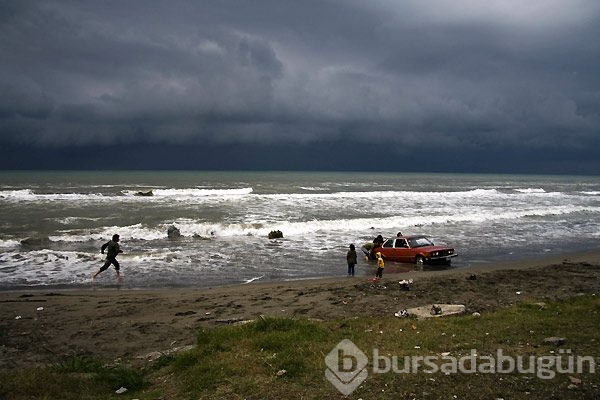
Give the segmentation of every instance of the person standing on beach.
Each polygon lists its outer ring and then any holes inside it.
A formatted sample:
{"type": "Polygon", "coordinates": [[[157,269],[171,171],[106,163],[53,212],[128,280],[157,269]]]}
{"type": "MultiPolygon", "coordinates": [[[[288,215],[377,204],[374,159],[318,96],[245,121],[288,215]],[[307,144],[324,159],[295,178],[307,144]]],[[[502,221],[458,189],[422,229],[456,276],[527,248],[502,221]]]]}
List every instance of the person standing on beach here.
{"type": "Polygon", "coordinates": [[[107,255],[106,260],[103,266],[93,275],[92,279],[94,279],[102,272],[108,268],[111,264],[114,265],[116,272],[118,278],[121,278],[120,270],[120,266],[116,258],[119,253],[123,253],[118,243],[120,239],[119,234],[115,234],[112,236],[112,240],[102,245],[101,249],[101,253],[104,254],[104,251],[107,250],[107,255]]]}
{"type": "Polygon", "coordinates": [[[385,267],[385,265],[384,261],[380,252],[377,252],[376,255],[378,268],[376,274],[376,278],[382,278],[383,271],[385,267]]]}
{"type": "Polygon", "coordinates": [[[348,273],[348,276],[354,276],[355,272],[355,266],[357,263],[357,253],[356,253],[354,244],[350,244],[349,249],[347,253],[348,273]]]}

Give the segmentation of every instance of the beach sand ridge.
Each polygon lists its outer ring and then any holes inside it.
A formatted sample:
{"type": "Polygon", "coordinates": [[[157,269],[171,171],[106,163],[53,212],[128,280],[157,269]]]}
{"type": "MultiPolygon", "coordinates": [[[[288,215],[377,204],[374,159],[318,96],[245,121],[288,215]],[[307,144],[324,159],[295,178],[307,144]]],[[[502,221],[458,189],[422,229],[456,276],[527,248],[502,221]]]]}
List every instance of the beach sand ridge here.
{"type": "Polygon", "coordinates": [[[600,291],[600,251],[585,254],[553,257],[535,260],[429,272],[386,273],[381,281],[372,281],[369,276],[346,277],[282,282],[256,282],[222,287],[144,290],[91,289],[81,290],[28,290],[0,292],[0,368],[6,370],[56,362],[71,356],[91,356],[106,360],[136,360],[144,362],[160,353],[196,344],[196,333],[201,329],[255,319],[260,316],[306,318],[326,320],[342,320],[355,317],[394,318],[394,313],[402,309],[434,303],[465,304],[468,313],[476,312],[483,313],[529,300],[539,301],[563,299],[579,295],[597,295],[600,291]],[[398,281],[414,279],[409,291],[401,290],[398,281]]]}

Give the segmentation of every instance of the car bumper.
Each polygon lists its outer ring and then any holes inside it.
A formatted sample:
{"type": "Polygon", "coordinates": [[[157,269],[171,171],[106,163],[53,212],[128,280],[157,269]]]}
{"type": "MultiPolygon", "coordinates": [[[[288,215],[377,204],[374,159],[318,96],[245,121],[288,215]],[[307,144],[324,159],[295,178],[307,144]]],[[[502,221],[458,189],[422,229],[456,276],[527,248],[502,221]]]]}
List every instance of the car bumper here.
{"type": "Polygon", "coordinates": [[[450,261],[452,258],[457,256],[458,254],[456,253],[454,253],[450,255],[436,256],[426,258],[427,261],[450,261]]]}

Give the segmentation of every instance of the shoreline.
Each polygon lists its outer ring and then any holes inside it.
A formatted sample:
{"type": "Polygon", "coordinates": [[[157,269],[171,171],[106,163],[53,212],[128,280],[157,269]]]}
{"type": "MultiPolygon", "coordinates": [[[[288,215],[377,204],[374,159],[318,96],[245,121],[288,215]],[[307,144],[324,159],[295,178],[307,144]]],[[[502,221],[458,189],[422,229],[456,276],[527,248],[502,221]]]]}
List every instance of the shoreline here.
{"type": "MultiPolygon", "coordinates": [[[[474,261],[464,266],[456,267],[444,265],[426,265],[424,271],[417,271],[414,264],[410,264],[391,262],[386,262],[385,275],[397,275],[398,279],[413,279],[417,276],[421,277],[469,272],[482,272],[500,269],[516,269],[531,268],[564,261],[575,262],[590,260],[600,260],[600,249],[540,255],[502,261],[495,259],[474,261]]],[[[57,285],[42,285],[32,286],[0,287],[0,296],[4,293],[37,291],[42,292],[79,292],[105,290],[129,291],[200,290],[214,288],[243,287],[250,285],[274,285],[298,282],[312,282],[316,281],[323,282],[345,278],[345,261],[340,259],[339,274],[301,277],[282,279],[263,280],[259,278],[253,278],[250,282],[245,281],[202,286],[187,285],[157,286],[128,286],[116,283],[107,283],[105,279],[97,284],[91,281],[84,284],[70,285],[65,284],[57,285]]],[[[376,270],[376,265],[373,261],[366,264],[362,260],[357,266],[357,274],[354,279],[363,278],[367,279],[373,275],[366,268],[376,270]]],[[[106,272],[110,274],[112,270],[110,269],[106,272]]]]}
{"type": "Polygon", "coordinates": [[[121,289],[117,288],[25,289],[0,292],[0,332],[4,342],[0,348],[0,369],[20,368],[57,362],[71,356],[93,356],[106,361],[127,360],[134,362],[148,362],[151,355],[195,344],[198,330],[254,319],[260,316],[325,320],[341,320],[358,317],[371,318],[394,318],[394,313],[402,309],[436,303],[464,304],[469,312],[485,313],[523,301],[545,301],[559,300],[579,295],[597,295],[600,291],[600,250],[583,253],[556,255],[529,260],[494,263],[473,267],[420,272],[388,273],[388,265],[381,281],[373,282],[370,276],[346,277],[344,265],[340,267],[341,276],[334,277],[285,281],[270,281],[207,287],[121,289]],[[414,279],[409,291],[400,290],[398,280],[414,279]]]}

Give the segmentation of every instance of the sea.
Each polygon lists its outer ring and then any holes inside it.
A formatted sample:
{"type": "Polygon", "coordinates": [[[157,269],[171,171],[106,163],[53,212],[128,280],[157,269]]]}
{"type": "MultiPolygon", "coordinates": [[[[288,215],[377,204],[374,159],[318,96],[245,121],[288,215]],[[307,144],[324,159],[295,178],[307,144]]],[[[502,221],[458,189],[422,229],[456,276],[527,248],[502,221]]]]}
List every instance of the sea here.
{"type": "MultiPolygon", "coordinates": [[[[398,233],[427,235],[435,244],[454,246],[458,255],[447,268],[463,268],[497,262],[600,249],[600,176],[571,176],[403,173],[255,172],[115,171],[2,171],[0,177],[0,289],[108,287],[133,288],[205,287],[266,281],[282,281],[346,275],[346,253],[351,242],[359,249],[378,235],[390,238],[398,233]],[[119,282],[112,267],[92,281],[91,277],[105,261],[99,247],[114,235],[119,233],[123,252],[119,257],[123,279],[119,282]],[[181,237],[169,238],[167,232],[172,225],[179,230],[181,237]],[[270,231],[281,231],[283,238],[268,239],[270,231]],[[36,244],[22,244],[25,238],[39,239],[36,244]],[[149,192],[153,196],[139,196],[140,192],[149,192]]],[[[356,275],[369,276],[373,274],[374,265],[360,257],[356,275]]],[[[386,271],[409,269],[413,267],[387,262],[386,271]]]]}

